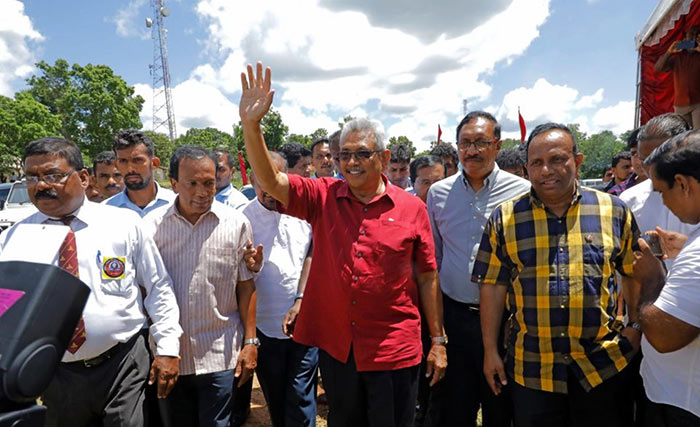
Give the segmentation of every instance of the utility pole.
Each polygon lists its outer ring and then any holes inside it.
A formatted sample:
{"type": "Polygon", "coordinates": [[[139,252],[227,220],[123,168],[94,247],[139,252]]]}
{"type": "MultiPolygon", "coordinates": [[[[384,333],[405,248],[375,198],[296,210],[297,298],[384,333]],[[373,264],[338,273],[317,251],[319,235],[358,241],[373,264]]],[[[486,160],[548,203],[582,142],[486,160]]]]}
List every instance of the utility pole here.
{"type": "Polygon", "coordinates": [[[468,111],[467,103],[467,99],[465,97],[462,101],[463,112],[463,116],[466,116],[468,111]]]}
{"type": "Polygon", "coordinates": [[[163,6],[163,0],[151,0],[152,18],[146,18],[146,27],[151,28],[153,44],[153,62],[149,67],[152,78],[153,100],[153,131],[156,132],[161,128],[166,128],[171,142],[177,137],[174,112],[172,99],[170,75],[168,62],[167,41],[167,29],[165,29],[163,19],[169,15],[169,10],[163,6]]]}

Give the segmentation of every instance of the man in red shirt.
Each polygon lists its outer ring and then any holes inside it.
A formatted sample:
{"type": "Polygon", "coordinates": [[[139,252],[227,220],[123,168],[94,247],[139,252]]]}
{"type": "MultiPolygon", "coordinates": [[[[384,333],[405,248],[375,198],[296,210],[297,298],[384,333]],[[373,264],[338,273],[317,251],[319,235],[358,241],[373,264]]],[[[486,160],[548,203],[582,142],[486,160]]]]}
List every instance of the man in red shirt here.
{"type": "Polygon", "coordinates": [[[248,65],[248,75],[242,74],[242,95],[239,108],[248,157],[257,180],[263,189],[281,203],[282,211],[306,220],[312,225],[314,246],[311,271],[294,331],[294,341],[320,348],[320,365],[329,404],[329,426],[379,425],[384,426],[412,426],[415,409],[419,366],[422,357],[421,332],[421,311],[433,339],[427,359],[427,377],[432,376],[431,386],[442,378],[447,363],[444,344],[447,340],[443,331],[441,298],[438,285],[433,241],[426,209],[421,200],[389,183],[382,173],[391,157],[384,144],[384,136],[377,123],[364,119],[356,119],[345,124],[340,138],[339,167],[346,180],[331,178],[309,179],[280,172],[273,165],[259,123],[270,107],[274,93],[270,88],[270,69],[264,71],[258,62],[256,75],[248,65]]]}

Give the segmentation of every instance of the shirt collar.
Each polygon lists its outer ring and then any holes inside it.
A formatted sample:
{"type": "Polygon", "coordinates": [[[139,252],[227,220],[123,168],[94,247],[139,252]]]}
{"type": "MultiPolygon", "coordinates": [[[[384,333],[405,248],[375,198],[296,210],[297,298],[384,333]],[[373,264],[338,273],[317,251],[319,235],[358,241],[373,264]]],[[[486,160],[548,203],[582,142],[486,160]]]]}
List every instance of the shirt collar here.
{"type": "Polygon", "coordinates": [[[217,192],[216,196],[225,195],[232,191],[232,184],[229,184],[218,192],[217,192]]]}
{"type": "MultiPolygon", "coordinates": [[[[530,195],[529,194],[531,204],[533,204],[539,207],[544,209],[545,205],[537,195],[535,191],[534,187],[531,186],[530,195]]],[[[572,206],[578,203],[582,196],[578,182],[575,182],[575,191],[572,197],[571,201],[570,206],[572,206]]]]}
{"type": "MultiPolygon", "coordinates": [[[[90,224],[90,215],[93,202],[90,202],[85,196],[83,201],[79,207],[73,212],[65,216],[73,216],[80,221],[85,224],[90,224]]],[[[39,215],[40,223],[43,223],[47,221],[51,221],[60,222],[61,218],[52,217],[45,214],[38,210],[37,214],[39,215]]]]}
{"type": "Polygon", "coordinates": [[[191,224],[187,219],[182,216],[177,207],[177,202],[180,196],[176,196],[176,197],[171,203],[166,212],[162,217],[165,218],[172,216],[177,217],[181,219],[189,224],[194,225],[198,224],[202,219],[210,215],[213,215],[220,219],[223,217],[224,209],[231,209],[231,208],[216,200],[213,200],[210,210],[202,214],[199,218],[195,224],[191,224]]]}
{"type": "MultiPolygon", "coordinates": [[[[392,203],[396,206],[396,192],[404,192],[404,190],[399,187],[390,184],[387,177],[382,173],[381,178],[385,185],[385,190],[383,193],[372,198],[367,204],[371,204],[385,197],[389,198],[392,203]]],[[[354,196],[349,188],[347,181],[343,180],[335,194],[337,199],[343,197],[352,199],[356,200],[358,199],[354,196]]]]}
{"type": "MultiPolygon", "coordinates": [[[[494,186],[498,176],[500,169],[496,163],[494,163],[494,168],[484,180],[484,187],[488,191],[492,190],[494,186]]],[[[467,189],[474,189],[470,185],[466,175],[466,172],[463,168],[461,171],[461,179],[463,183],[467,189]]]]}
{"type": "MultiPolygon", "coordinates": [[[[120,197],[119,202],[119,206],[125,206],[129,204],[136,205],[132,202],[128,196],[126,185],[121,192],[113,197],[120,197]]],[[[156,193],[154,198],[149,204],[149,205],[155,201],[160,200],[164,200],[168,201],[168,198],[164,197],[163,196],[165,192],[162,188],[158,183],[158,182],[154,180],[154,183],[156,187],[156,193]]]]}

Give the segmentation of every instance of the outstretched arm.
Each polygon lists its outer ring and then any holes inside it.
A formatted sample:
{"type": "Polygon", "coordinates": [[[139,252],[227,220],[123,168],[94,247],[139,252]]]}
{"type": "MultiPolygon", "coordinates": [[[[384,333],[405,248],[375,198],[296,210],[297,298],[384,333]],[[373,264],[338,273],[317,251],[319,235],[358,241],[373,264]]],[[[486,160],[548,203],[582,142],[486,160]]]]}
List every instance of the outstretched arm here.
{"type": "Polygon", "coordinates": [[[256,71],[254,75],[252,65],[247,65],[247,73],[241,73],[242,93],[239,105],[239,110],[247,155],[256,179],[260,184],[262,189],[284,205],[289,203],[289,181],[287,175],[278,171],[273,164],[265,143],[263,134],[259,123],[269,110],[273,100],[274,92],[271,88],[271,72],[269,67],[265,69],[264,76],[262,63],[258,62],[256,66],[256,71]]]}

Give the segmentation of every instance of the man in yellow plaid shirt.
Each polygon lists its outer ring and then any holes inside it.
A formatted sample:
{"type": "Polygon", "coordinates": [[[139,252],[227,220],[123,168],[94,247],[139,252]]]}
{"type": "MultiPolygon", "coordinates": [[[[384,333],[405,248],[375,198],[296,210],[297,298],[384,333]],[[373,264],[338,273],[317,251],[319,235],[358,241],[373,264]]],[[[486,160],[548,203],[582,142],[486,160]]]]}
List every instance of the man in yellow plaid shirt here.
{"type": "Polygon", "coordinates": [[[550,123],[536,127],[527,141],[527,169],[532,184],[531,191],[504,203],[495,209],[486,226],[472,274],[472,280],[481,285],[481,320],[485,353],[484,373],[494,393],[498,394],[501,386],[512,380],[515,426],[624,426],[633,413],[626,403],[627,373],[624,369],[638,348],[641,334],[633,322],[622,328],[615,325],[619,289],[615,279],[615,271],[626,276],[632,275],[633,253],[639,232],[632,213],[617,197],[579,186],[576,177],[584,155],[578,152],[574,134],[564,125],[550,123]],[[499,330],[505,307],[511,313],[505,367],[497,352],[499,330]]]}

